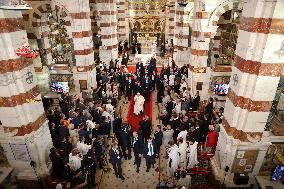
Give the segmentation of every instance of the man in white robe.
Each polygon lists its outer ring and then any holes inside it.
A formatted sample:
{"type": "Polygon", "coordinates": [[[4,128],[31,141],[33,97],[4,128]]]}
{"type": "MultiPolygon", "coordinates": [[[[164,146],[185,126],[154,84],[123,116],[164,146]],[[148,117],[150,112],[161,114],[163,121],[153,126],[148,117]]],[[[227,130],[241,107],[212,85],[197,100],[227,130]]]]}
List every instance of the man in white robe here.
{"type": "Polygon", "coordinates": [[[179,159],[178,146],[172,141],[168,143],[170,143],[169,153],[168,156],[169,156],[167,166],[167,176],[171,177],[174,176],[174,172],[177,170],[179,163],[179,159]]]}
{"type": "Polygon", "coordinates": [[[184,140],[181,138],[179,138],[178,141],[178,151],[180,155],[180,158],[179,165],[182,169],[186,169],[187,161],[187,151],[188,145],[185,140],[184,140]]]}
{"type": "Polygon", "coordinates": [[[84,138],[80,138],[78,142],[77,141],[77,146],[76,146],[78,150],[82,155],[86,155],[89,150],[89,148],[90,150],[92,146],[90,145],[85,144],[84,142],[84,138]]]}
{"type": "Polygon", "coordinates": [[[177,137],[177,139],[178,141],[180,137],[181,139],[182,137],[183,141],[186,141],[187,134],[188,134],[187,130],[185,130],[182,126],[181,130],[182,129],[179,133],[177,137]]]}
{"type": "Polygon", "coordinates": [[[195,167],[196,164],[198,164],[197,153],[197,148],[198,142],[194,141],[190,141],[188,148],[188,162],[187,169],[195,167]]]}
{"type": "Polygon", "coordinates": [[[70,167],[72,171],[74,171],[78,170],[81,166],[81,164],[82,158],[80,158],[80,154],[78,149],[76,148],[75,147],[69,155],[69,160],[68,164],[70,167]]]}
{"type": "Polygon", "coordinates": [[[135,101],[134,106],[134,114],[137,115],[142,114],[144,110],[144,106],[145,98],[139,93],[137,93],[134,98],[134,103],[135,101]]]}

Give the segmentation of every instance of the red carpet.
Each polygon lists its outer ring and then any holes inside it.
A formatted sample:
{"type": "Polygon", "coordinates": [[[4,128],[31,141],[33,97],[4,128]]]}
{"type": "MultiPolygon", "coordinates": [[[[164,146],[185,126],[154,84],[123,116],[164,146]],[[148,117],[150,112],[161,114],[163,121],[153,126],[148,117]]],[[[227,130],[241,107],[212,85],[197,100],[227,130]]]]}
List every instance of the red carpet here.
{"type": "Polygon", "coordinates": [[[128,122],[132,127],[132,131],[134,131],[138,130],[140,126],[139,124],[141,120],[142,120],[144,115],[148,115],[151,123],[152,125],[152,94],[150,94],[150,98],[149,102],[145,102],[144,105],[144,110],[143,115],[139,115],[137,116],[133,113],[134,109],[134,96],[131,97],[131,100],[129,106],[127,118],[128,122]]]}
{"type": "MultiPolygon", "coordinates": [[[[130,73],[135,73],[136,71],[136,65],[129,65],[128,64],[127,69],[130,73]]],[[[161,66],[157,66],[157,71],[159,75],[162,69],[162,67],[161,66]]],[[[123,70],[124,66],[121,66],[121,72],[123,70]]]]}

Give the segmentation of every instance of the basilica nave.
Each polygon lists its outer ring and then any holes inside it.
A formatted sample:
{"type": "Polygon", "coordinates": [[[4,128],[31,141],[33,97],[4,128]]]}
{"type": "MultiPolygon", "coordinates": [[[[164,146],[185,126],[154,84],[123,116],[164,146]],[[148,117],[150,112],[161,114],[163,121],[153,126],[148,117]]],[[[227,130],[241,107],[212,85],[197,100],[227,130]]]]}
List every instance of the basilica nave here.
{"type": "Polygon", "coordinates": [[[0,0],[0,188],[30,188],[95,188],[100,189],[123,188],[205,188],[262,188],[284,188],[284,13],[284,0],[58,0],[0,0]]]}

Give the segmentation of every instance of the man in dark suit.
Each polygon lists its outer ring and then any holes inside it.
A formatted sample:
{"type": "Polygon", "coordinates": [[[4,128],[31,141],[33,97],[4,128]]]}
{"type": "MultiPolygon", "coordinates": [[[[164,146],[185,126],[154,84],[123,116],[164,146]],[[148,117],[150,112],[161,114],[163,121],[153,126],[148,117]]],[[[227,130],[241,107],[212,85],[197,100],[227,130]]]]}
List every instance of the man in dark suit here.
{"type": "Polygon", "coordinates": [[[143,152],[143,143],[142,138],[138,135],[136,131],[134,131],[133,134],[133,140],[132,144],[133,146],[133,150],[135,158],[134,164],[136,164],[137,168],[136,167],[136,172],[139,173],[139,169],[141,164],[141,159],[143,152]]]}
{"type": "Polygon", "coordinates": [[[138,131],[141,135],[143,137],[143,141],[144,143],[146,139],[150,136],[151,132],[151,124],[147,115],[146,115],[142,118],[144,119],[140,122],[140,126],[138,130],[138,131]]]}
{"type": "Polygon", "coordinates": [[[125,124],[122,128],[121,130],[120,128],[119,135],[119,142],[123,155],[124,159],[127,160],[127,157],[130,161],[131,157],[131,139],[130,130],[125,124]],[[126,149],[127,151],[129,153],[126,153],[126,149]]]}
{"type": "Polygon", "coordinates": [[[120,115],[121,114],[116,114],[116,116],[113,122],[113,133],[114,131],[116,138],[117,136],[117,140],[119,137],[119,132],[122,126],[122,119],[120,115]]]}
{"type": "Polygon", "coordinates": [[[126,86],[125,84],[126,88],[126,96],[128,99],[129,101],[132,95],[133,86],[133,82],[131,78],[131,75],[130,77],[129,75],[128,80],[126,80],[126,86]]]}
{"type": "Polygon", "coordinates": [[[144,157],[146,160],[146,165],[147,169],[146,172],[150,172],[149,171],[151,167],[151,165],[154,169],[155,159],[155,154],[156,148],[155,144],[153,144],[152,138],[148,138],[147,141],[147,142],[144,146],[144,157]]]}
{"type": "Polygon", "coordinates": [[[160,150],[161,144],[162,146],[163,132],[161,130],[161,125],[157,125],[157,129],[154,134],[155,138],[156,150],[156,157],[159,157],[160,150]]]}
{"type": "Polygon", "coordinates": [[[145,95],[143,95],[145,98],[146,102],[148,102],[150,98],[150,94],[152,83],[151,85],[151,80],[148,75],[145,75],[144,79],[143,77],[143,87],[142,85],[144,93],[143,94],[145,95]]]}
{"type": "Polygon", "coordinates": [[[192,101],[192,106],[194,111],[196,111],[198,109],[200,100],[199,91],[197,91],[195,96],[194,97],[192,101]]]}
{"type": "Polygon", "coordinates": [[[95,148],[95,155],[97,160],[99,164],[99,168],[102,169],[104,165],[103,158],[104,153],[103,138],[104,137],[100,136],[94,141],[93,145],[95,148]]]}
{"type": "Polygon", "coordinates": [[[113,168],[115,172],[116,177],[123,179],[121,180],[125,180],[125,179],[122,174],[121,161],[121,152],[119,151],[117,143],[113,143],[112,146],[112,147],[109,151],[109,157],[110,157],[109,161],[113,166],[113,168]]]}

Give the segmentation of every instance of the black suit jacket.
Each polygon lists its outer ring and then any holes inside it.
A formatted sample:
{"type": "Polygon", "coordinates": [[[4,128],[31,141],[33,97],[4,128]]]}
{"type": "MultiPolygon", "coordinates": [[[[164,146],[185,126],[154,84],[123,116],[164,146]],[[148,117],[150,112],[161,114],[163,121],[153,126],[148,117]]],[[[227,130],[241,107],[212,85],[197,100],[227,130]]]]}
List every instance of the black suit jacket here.
{"type": "Polygon", "coordinates": [[[131,138],[130,133],[127,129],[126,131],[121,129],[120,128],[119,135],[119,145],[126,147],[130,147],[131,145],[131,138]]]}
{"type": "Polygon", "coordinates": [[[140,123],[140,126],[138,130],[140,131],[142,136],[145,137],[146,137],[150,136],[151,132],[151,124],[149,120],[145,121],[146,120],[142,120],[140,123]]]}
{"type": "MultiPolygon", "coordinates": [[[[134,154],[143,154],[143,145],[144,145],[141,137],[139,136],[138,135],[138,139],[133,145],[133,150],[134,154]]],[[[133,140],[134,142],[134,137],[133,140]]]]}
{"type": "Polygon", "coordinates": [[[121,157],[122,154],[120,150],[119,151],[118,149],[119,153],[118,155],[112,148],[109,150],[109,158],[110,156],[109,162],[113,164],[120,163],[121,163],[121,159],[122,155],[121,157]]]}
{"type": "MultiPolygon", "coordinates": [[[[148,142],[144,144],[144,157],[146,157],[148,153],[148,142]]],[[[153,150],[153,156],[155,156],[156,149],[156,145],[153,143],[152,142],[153,150]]]]}
{"type": "Polygon", "coordinates": [[[118,117],[116,117],[113,122],[113,132],[117,134],[118,134],[120,129],[121,129],[122,123],[122,118],[118,117]]]}
{"type": "Polygon", "coordinates": [[[161,144],[162,146],[163,132],[161,130],[157,132],[155,132],[155,141],[156,145],[160,146],[161,144]]]}

